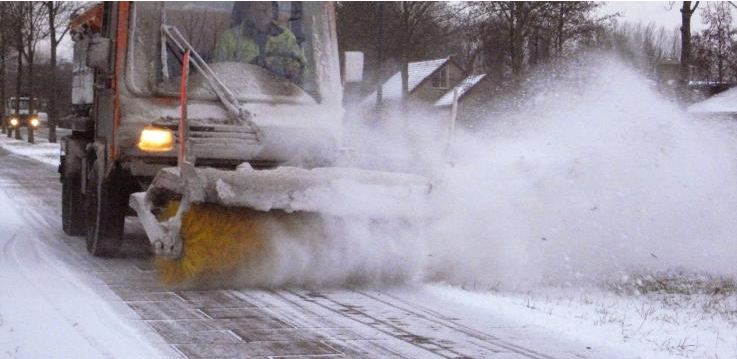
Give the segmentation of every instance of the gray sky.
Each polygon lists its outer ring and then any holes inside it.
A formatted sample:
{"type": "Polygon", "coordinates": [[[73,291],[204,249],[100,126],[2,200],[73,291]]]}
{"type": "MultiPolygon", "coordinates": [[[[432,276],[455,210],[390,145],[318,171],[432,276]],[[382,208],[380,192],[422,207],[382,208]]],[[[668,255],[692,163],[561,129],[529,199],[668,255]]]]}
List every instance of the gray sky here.
{"type": "MultiPolygon", "coordinates": [[[[683,2],[653,1],[610,1],[600,8],[602,13],[607,14],[618,12],[622,14],[620,21],[624,21],[636,23],[639,22],[646,24],[652,22],[659,26],[664,26],[670,29],[681,27],[681,19],[680,8],[683,2]],[[669,3],[673,3],[672,9],[668,10],[669,3]]],[[[699,31],[705,27],[701,22],[701,14],[700,9],[706,4],[702,2],[697,9],[692,18],[691,25],[692,31],[699,31]]]]}

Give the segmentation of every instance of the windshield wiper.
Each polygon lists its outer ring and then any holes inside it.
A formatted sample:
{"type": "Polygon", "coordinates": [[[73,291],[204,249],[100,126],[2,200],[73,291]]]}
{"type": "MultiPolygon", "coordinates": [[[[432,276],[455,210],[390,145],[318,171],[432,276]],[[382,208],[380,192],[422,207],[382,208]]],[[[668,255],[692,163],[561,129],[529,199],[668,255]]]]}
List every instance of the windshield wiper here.
{"type": "Polygon", "coordinates": [[[184,37],[181,33],[175,26],[167,25],[162,25],[161,29],[163,34],[183,53],[187,50],[190,50],[190,63],[201,73],[215,93],[219,100],[226,108],[230,114],[239,124],[249,126],[252,130],[256,137],[257,142],[261,143],[261,132],[257,125],[253,122],[251,113],[243,108],[240,101],[231,89],[227,86],[222,81],[202,58],[194,48],[184,37]]]}

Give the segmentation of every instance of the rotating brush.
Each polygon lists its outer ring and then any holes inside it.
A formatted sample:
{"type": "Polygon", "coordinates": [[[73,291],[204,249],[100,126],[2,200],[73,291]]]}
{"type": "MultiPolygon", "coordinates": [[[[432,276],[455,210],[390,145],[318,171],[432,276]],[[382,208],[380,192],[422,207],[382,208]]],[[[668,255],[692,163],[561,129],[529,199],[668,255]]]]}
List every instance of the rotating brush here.
{"type": "MultiPolygon", "coordinates": [[[[223,278],[237,269],[239,265],[259,255],[264,249],[266,240],[265,224],[270,214],[246,208],[237,208],[205,203],[206,204],[192,204],[189,210],[183,215],[180,235],[183,242],[182,254],[176,261],[159,257],[154,260],[162,282],[168,285],[178,285],[201,282],[208,279],[223,278]]],[[[178,201],[171,201],[164,208],[159,219],[165,220],[174,216],[179,205],[178,201]]]]}

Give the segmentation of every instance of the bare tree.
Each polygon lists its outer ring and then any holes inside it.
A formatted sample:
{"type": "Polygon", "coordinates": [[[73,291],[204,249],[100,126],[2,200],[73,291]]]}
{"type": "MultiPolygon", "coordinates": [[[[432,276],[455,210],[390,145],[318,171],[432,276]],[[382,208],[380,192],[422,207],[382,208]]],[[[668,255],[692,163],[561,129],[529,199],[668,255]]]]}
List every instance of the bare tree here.
{"type": "MultiPolygon", "coordinates": [[[[0,113],[2,117],[2,133],[4,134],[8,131],[7,124],[5,120],[6,110],[5,106],[6,102],[6,61],[8,58],[8,50],[10,43],[7,28],[4,22],[0,24],[0,113]]],[[[0,18],[6,19],[8,15],[8,3],[3,1],[0,5],[0,18]]]]}
{"type": "Polygon", "coordinates": [[[57,90],[58,86],[57,75],[57,49],[60,43],[69,31],[69,19],[71,15],[80,8],[79,3],[68,1],[46,1],[42,3],[46,9],[49,41],[50,45],[50,55],[49,62],[50,68],[49,79],[50,95],[48,99],[48,124],[49,128],[48,141],[54,143],[57,141],[56,129],[59,115],[57,90]]]}
{"type": "Polygon", "coordinates": [[[525,53],[524,51],[525,43],[534,29],[534,23],[544,7],[549,6],[548,3],[541,2],[537,3],[527,2],[492,2],[481,5],[488,8],[488,12],[499,15],[500,19],[504,21],[507,33],[507,41],[509,61],[512,75],[517,78],[522,74],[525,61],[525,53]]]}
{"type": "MultiPolygon", "coordinates": [[[[38,42],[48,36],[48,29],[46,25],[47,18],[46,7],[44,3],[38,2],[25,3],[24,19],[25,25],[21,27],[21,31],[23,38],[23,49],[22,53],[27,63],[27,73],[29,104],[29,114],[33,113],[36,105],[34,102],[34,80],[35,58],[38,42]]],[[[34,142],[33,128],[28,125],[28,142],[34,142]]]]}
{"type": "Polygon", "coordinates": [[[597,35],[601,33],[603,27],[618,14],[598,16],[595,11],[601,4],[590,2],[484,2],[476,4],[476,12],[485,18],[483,37],[483,51],[486,55],[487,68],[492,73],[508,72],[513,78],[519,78],[528,68],[545,63],[552,59],[561,59],[566,57],[572,52],[583,46],[593,46],[597,35]]]}
{"type": "Polygon", "coordinates": [[[681,33],[681,50],[680,69],[681,85],[683,89],[686,89],[689,81],[689,70],[691,63],[691,17],[698,7],[700,1],[696,1],[692,7],[691,5],[691,1],[683,1],[681,11],[682,24],[680,29],[681,33]]]}
{"type": "Polygon", "coordinates": [[[595,17],[594,12],[603,4],[599,3],[586,1],[572,1],[570,2],[554,2],[550,9],[550,16],[554,25],[553,33],[555,38],[556,57],[559,58],[563,57],[566,44],[572,40],[582,40],[590,38],[602,22],[617,16],[616,14],[599,17],[595,17]]]}
{"type": "Polygon", "coordinates": [[[731,26],[732,18],[729,3],[709,3],[702,13],[702,21],[708,25],[708,28],[704,30],[704,38],[707,42],[716,66],[717,82],[723,82],[725,78],[725,68],[729,61],[733,40],[734,32],[731,26]]]}
{"type": "MultiPolygon", "coordinates": [[[[11,36],[12,45],[15,49],[17,61],[15,92],[15,112],[19,115],[21,103],[20,98],[22,94],[23,66],[24,38],[22,28],[26,26],[25,21],[31,3],[21,2],[8,2],[8,12],[9,16],[6,23],[8,32],[11,36]]],[[[15,127],[15,139],[21,139],[20,126],[15,127]]]]}

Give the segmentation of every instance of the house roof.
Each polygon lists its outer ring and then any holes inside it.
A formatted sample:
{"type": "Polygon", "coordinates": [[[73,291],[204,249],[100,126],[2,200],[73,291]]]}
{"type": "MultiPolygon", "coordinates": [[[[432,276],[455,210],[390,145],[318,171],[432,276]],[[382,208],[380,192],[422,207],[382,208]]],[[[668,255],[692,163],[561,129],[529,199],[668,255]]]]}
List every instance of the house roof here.
{"type": "MultiPolygon", "coordinates": [[[[408,91],[411,92],[424,80],[442,66],[448,62],[451,58],[447,57],[446,58],[424,61],[414,62],[408,63],[408,91]]],[[[402,93],[402,85],[401,72],[397,72],[382,84],[382,98],[385,100],[397,100],[401,99],[402,93]]],[[[362,101],[363,105],[376,104],[376,91],[374,91],[362,101]]]]}
{"type": "Polygon", "coordinates": [[[453,101],[453,96],[454,91],[458,90],[458,98],[460,98],[467,92],[482,80],[487,74],[481,74],[479,75],[473,75],[469,76],[462,81],[458,84],[452,89],[443,95],[434,105],[439,107],[448,106],[452,105],[453,101]]]}
{"type": "Polygon", "coordinates": [[[695,113],[737,113],[737,88],[732,88],[711,97],[701,102],[696,103],[688,107],[688,112],[695,113]]]}

